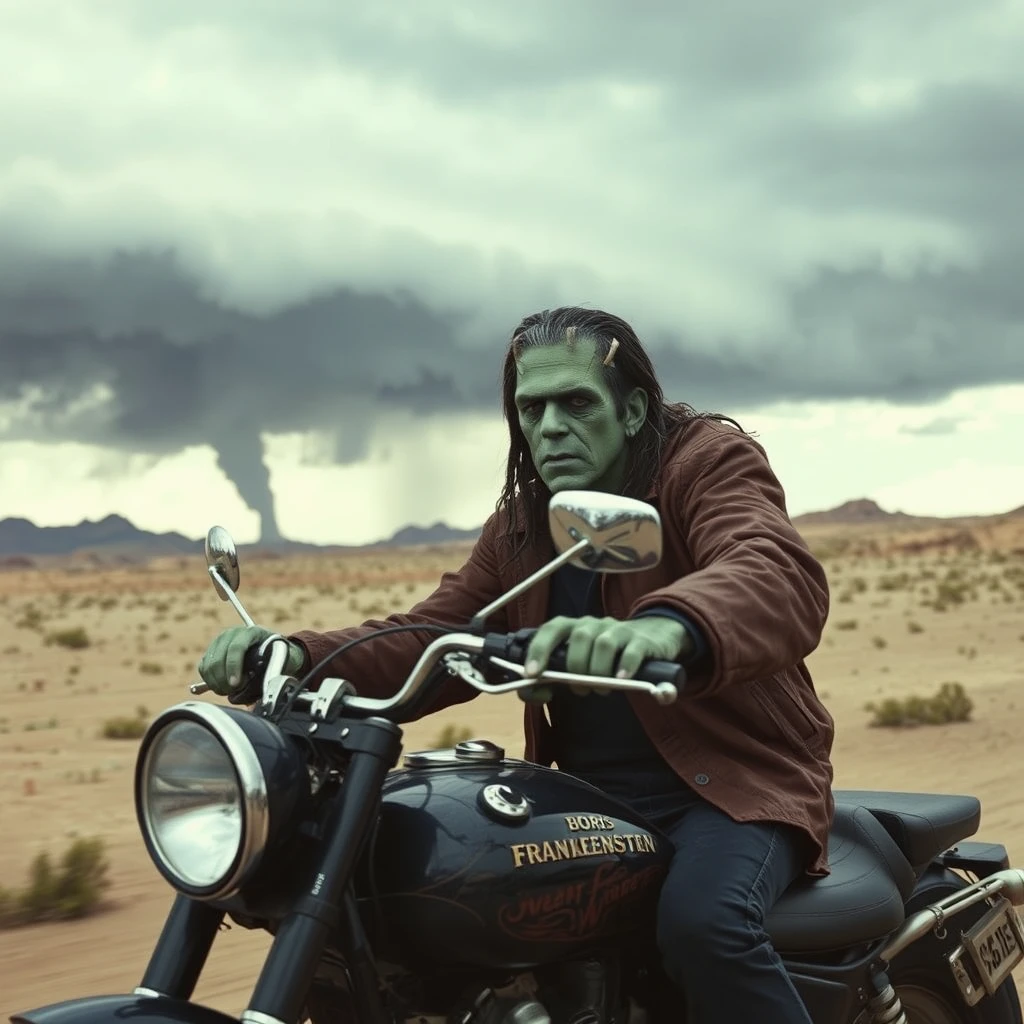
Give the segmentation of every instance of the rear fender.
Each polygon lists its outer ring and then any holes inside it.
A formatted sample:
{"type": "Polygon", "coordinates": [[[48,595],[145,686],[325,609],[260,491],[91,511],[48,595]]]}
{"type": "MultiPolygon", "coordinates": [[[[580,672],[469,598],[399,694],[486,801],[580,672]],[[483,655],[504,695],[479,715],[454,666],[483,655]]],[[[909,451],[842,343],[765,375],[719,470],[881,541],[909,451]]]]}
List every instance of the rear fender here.
{"type": "Polygon", "coordinates": [[[116,1021],[125,1021],[131,1024],[238,1024],[236,1019],[220,1012],[196,1003],[163,997],[133,994],[129,995],[110,995],[71,1000],[17,1013],[11,1017],[12,1024],[111,1024],[116,1021]]]}

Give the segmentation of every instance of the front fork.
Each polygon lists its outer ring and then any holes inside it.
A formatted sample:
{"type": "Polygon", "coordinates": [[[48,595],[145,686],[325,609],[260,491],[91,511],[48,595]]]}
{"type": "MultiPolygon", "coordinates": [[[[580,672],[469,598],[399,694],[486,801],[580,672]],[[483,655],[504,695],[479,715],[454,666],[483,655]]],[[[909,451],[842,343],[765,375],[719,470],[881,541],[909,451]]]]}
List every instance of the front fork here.
{"type": "MultiPolygon", "coordinates": [[[[347,920],[355,910],[354,899],[345,899],[358,857],[373,821],[385,777],[400,755],[400,729],[383,718],[369,718],[360,722],[320,724],[320,732],[335,731],[339,745],[351,753],[338,799],[324,830],[323,849],[310,885],[279,925],[246,1010],[240,1015],[243,1024],[295,1024],[302,1016],[307,993],[328,940],[339,934],[359,960],[365,951],[360,922],[347,920]]],[[[174,903],[136,994],[189,1000],[225,913],[213,906],[179,895],[174,903]]],[[[383,1008],[367,1005],[367,1017],[383,1021],[383,1008]]],[[[365,984],[360,987],[365,1000],[368,996],[365,984]]]]}

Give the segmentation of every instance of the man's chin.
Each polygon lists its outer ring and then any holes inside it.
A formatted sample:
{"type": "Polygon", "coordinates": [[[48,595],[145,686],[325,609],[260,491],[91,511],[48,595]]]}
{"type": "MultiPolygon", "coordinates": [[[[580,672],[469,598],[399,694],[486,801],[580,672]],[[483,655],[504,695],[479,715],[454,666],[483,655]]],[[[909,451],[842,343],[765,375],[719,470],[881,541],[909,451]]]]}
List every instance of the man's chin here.
{"type": "Polygon", "coordinates": [[[548,489],[552,494],[568,490],[586,490],[593,489],[593,481],[588,477],[581,474],[557,473],[545,473],[541,475],[548,489]]]}

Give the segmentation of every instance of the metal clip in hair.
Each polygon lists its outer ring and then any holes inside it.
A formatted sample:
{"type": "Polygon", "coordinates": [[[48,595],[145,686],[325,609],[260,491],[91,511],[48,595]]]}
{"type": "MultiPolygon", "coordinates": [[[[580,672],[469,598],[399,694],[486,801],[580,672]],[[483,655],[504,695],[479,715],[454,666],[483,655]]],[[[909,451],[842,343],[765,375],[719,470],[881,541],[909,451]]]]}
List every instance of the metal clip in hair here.
{"type": "Polygon", "coordinates": [[[613,360],[619,346],[618,340],[612,337],[608,353],[602,363],[603,366],[608,366],[612,365],[613,360]]]}

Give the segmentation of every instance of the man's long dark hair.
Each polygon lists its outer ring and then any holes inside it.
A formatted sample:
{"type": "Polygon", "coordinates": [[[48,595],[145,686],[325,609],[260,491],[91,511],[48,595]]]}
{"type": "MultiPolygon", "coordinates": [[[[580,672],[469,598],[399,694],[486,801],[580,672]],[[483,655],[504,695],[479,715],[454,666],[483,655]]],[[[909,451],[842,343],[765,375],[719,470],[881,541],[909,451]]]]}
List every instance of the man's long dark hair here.
{"type": "Polygon", "coordinates": [[[626,441],[629,448],[626,476],[622,490],[623,495],[641,498],[647,494],[660,468],[665,440],[693,419],[711,419],[727,422],[742,430],[737,421],[718,413],[702,413],[683,402],[667,403],[651,362],[633,328],[623,319],[604,311],[575,307],[563,307],[532,314],[524,318],[512,333],[504,362],[502,380],[502,407],[511,437],[505,480],[496,508],[506,510],[506,535],[515,551],[534,543],[540,531],[545,529],[547,508],[551,493],[538,474],[520,424],[514,399],[517,382],[517,360],[523,349],[544,345],[569,344],[588,339],[596,344],[596,357],[604,362],[615,340],[619,343],[610,364],[602,370],[620,418],[625,414],[625,399],[637,386],[649,396],[646,417],[638,432],[626,441]],[[522,528],[525,534],[517,545],[516,536],[522,528]]]}

